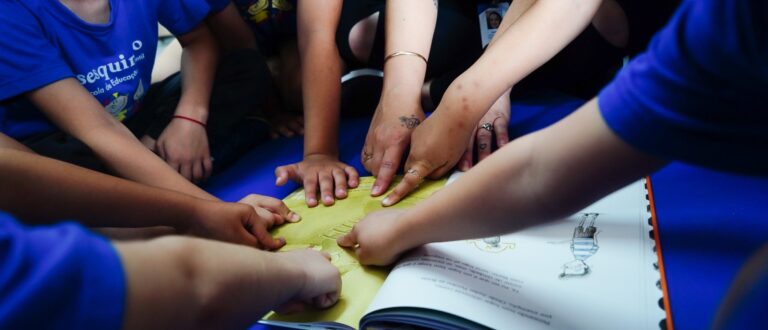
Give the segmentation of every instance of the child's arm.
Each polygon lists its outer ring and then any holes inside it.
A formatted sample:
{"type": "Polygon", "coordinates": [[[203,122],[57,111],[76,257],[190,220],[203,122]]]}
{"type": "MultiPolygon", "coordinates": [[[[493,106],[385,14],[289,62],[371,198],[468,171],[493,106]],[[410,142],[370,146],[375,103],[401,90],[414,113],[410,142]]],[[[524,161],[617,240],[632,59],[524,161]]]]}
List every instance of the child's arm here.
{"type": "MultiPolygon", "coordinates": [[[[210,96],[218,55],[217,45],[210,30],[206,25],[201,23],[191,31],[177,38],[183,48],[181,62],[182,94],[174,114],[204,123],[208,122],[210,96]]],[[[190,181],[199,182],[206,180],[212,172],[212,165],[206,129],[204,126],[190,120],[174,118],[157,139],[157,152],[170,166],[190,181]]]]}
{"type": "Polygon", "coordinates": [[[271,206],[276,214],[242,204],[202,200],[188,195],[152,187],[121,179],[27,152],[4,148],[0,148],[0,203],[0,208],[15,214],[29,223],[47,223],[63,219],[75,219],[88,226],[97,227],[140,227],[171,226],[181,233],[272,249],[281,247],[285,243],[272,238],[268,233],[269,228],[286,220],[293,221],[295,216],[281,203],[271,206]]]}
{"type": "Polygon", "coordinates": [[[109,167],[122,177],[152,186],[181,192],[200,198],[212,200],[217,199],[183,178],[158,157],[140,143],[126,127],[110,116],[96,100],[74,78],[67,78],[27,93],[28,98],[55,124],[64,131],[82,141],[109,167]]]}
{"type": "MultiPolygon", "coordinates": [[[[473,165],[473,161],[474,149],[477,148],[478,161],[481,161],[489,156],[493,152],[492,147],[492,135],[495,134],[497,147],[500,148],[509,142],[508,127],[511,114],[511,109],[510,98],[511,88],[502,93],[479,121],[475,128],[467,148],[459,164],[460,171],[468,171],[473,165]],[[487,123],[491,124],[492,130],[481,129],[481,125],[487,123]]],[[[496,33],[490,42],[488,47],[490,47],[498,40],[500,35],[508,29],[535,3],[535,0],[518,0],[512,2],[499,27],[496,33]]]]}
{"type": "MultiPolygon", "coordinates": [[[[361,155],[364,167],[375,175],[376,179],[371,192],[372,196],[379,196],[387,190],[400,165],[403,154],[411,141],[412,133],[425,117],[421,104],[421,92],[424,81],[431,45],[437,18],[438,0],[389,0],[386,5],[386,33],[384,79],[381,98],[370,126],[361,155]],[[385,58],[398,52],[405,55],[395,56],[388,59],[385,58]]],[[[438,54],[438,56],[451,56],[451,54],[438,54]]]]}
{"type": "Polygon", "coordinates": [[[410,153],[405,167],[413,175],[408,175],[385,200],[385,205],[394,204],[415,188],[424,177],[438,178],[451,170],[460,158],[479,120],[501,94],[555,55],[579,34],[591,21],[600,4],[599,0],[572,1],[550,0],[539,0],[533,4],[508,28],[497,35],[493,43],[478,61],[451,84],[434,114],[413,132],[410,153]]]}
{"type": "Polygon", "coordinates": [[[4,134],[0,133],[0,149],[11,149],[30,153],[34,153],[33,151],[24,145],[13,139],[9,137],[4,134]]]}
{"type": "Polygon", "coordinates": [[[301,67],[305,133],[304,140],[304,158],[302,162],[279,167],[275,171],[278,186],[285,184],[289,179],[303,183],[307,205],[312,206],[318,205],[317,191],[319,186],[323,204],[332,205],[335,198],[345,198],[347,194],[347,187],[356,187],[359,181],[358,174],[354,168],[338,161],[338,146],[339,108],[341,90],[340,81],[342,69],[342,61],[337,49],[335,36],[343,1],[335,0],[317,1],[304,1],[298,8],[298,38],[301,67]]]}
{"type": "Polygon", "coordinates": [[[338,270],[321,253],[310,250],[295,251],[284,253],[269,253],[229,244],[181,237],[171,237],[145,242],[115,244],[121,259],[127,280],[127,296],[123,322],[123,329],[146,329],[179,328],[183,329],[246,328],[260,319],[269,310],[288,304],[305,302],[319,308],[328,308],[337,301],[341,287],[341,281],[338,270]]]}
{"type": "Polygon", "coordinates": [[[379,265],[391,263],[403,252],[424,243],[490,236],[510,232],[567,216],[603,196],[664,165],[664,161],[636,150],[617,137],[604,122],[597,107],[597,101],[593,100],[563,120],[545,129],[513,141],[468,172],[451,185],[410,210],[390,210],[372,214],[358,224],[351,233],[339,239],[339,244],[348,248],[359,244],[357,251],[362,263],[379,265]]]}

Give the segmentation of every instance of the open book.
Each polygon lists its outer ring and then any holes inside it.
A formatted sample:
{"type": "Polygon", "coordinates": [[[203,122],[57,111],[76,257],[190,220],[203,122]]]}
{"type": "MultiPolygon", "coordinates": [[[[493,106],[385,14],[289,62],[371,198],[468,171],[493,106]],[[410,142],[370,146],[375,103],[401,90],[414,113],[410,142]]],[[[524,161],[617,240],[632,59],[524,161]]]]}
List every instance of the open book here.
{"type": "MultiPolygon", "coordinates": [[[[264,323],[303,329],[316,328],[391,328],[405,325],[445,329],[509,328],[526,329],[650,329],[659,327],[666,317],[665,312],[660,306],[663,295],[659,261],[656,252],[650,209],[643,179],[603,199],[566,219],[507,235],[471,240],[428,244],[411,252],[397,263],[377,290],[375,281],[365,280],[343,289],[340,310],[288,317],[267,316],[264,323]],[[356,309],[357,316],[341,317],[343,312],[356,309]],[[376,295],[368,302],[354,299],[360,296],[371,295],[376,295]]],[[[360,273],[384,278],[387,269],[362,267],[357,264],[360,273]]],[[[343,277],[344,281],[357,281],[343,277]]]]}

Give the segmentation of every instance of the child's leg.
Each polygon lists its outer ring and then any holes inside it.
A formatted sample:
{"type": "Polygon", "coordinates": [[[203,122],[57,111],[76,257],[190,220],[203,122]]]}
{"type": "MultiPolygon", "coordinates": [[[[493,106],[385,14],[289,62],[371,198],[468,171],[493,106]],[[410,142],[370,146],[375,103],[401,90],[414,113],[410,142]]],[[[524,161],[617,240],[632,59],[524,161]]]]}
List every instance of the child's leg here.
{"type": "Polygon", "coordinates": [[[276,83],[281,99],[284,110],[294,113],[302,113],[302,102],[301,79],[300,60],[298,50],[297,40],[294,38],[292,39],[283,41],[280,46],[278,58],[279,64],[279,73],[275,78],[276,83]]]}

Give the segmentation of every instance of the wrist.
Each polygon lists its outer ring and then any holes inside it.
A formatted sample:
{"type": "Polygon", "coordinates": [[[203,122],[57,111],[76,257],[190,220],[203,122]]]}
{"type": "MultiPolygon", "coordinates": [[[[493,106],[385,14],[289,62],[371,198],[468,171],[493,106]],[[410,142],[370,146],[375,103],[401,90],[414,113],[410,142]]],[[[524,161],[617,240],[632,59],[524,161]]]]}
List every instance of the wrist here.
{"type": "Polygon", "coordinates": [[[403,107],[403,104],[411,104],[420,106],[423,83],[413,84],[402,83],[394,86],[385,86],[382,90],[381,99],[380,103],[388,103],[391,101],[393,107],[384,107],[387,108],[395,109],[402,108],[413,108],[408,106],[403,107]]]}
{"type": "Polygon", "coordinates": [[[305,151],[303,157],[305,160],[309,158],[327,158],[338,159],[338,151],[331,149],[325,149],[321,150],[313,150],[305,151]]]}
{"type": "Polygon", "coordinates": [[[198,104],[191,102],[186,102],[180,101],[173,116],[186,117],[198,121],[202,123],[207,123],[209,112],[208,106],[202,104],[198,104]]]}
{"type": "Polygon", "coordinates": [[[413,92],[418,96],[424,82],[424,78],[426,73],[427,63],[421,56],[399,56],[390,58],[385,64],[384,71],[383,93],[392,88],[404,87],[409,91],[413,92]]]}
{"type": "Polygon", "coordinates": [[[279,273],[286,278],[291,280],[285,282],[294,285],[287,290],[289,296],[291,300],[301,298],[302,291],[303,293],[307,285],[310,274],[308,274],[309,269],[304,266],[304,261],[301,256],[304,251],[300,250],[293,250],[295,251],[272,253],[270,254],[274,260],[271,264],[279,265],[278,269],[280,269],[279,273]]]}
{"type": "Polygon", "coordinates": [[[215,217],[217,213],[215,208],[220,202],[190,198],[191,202],[187,202],[182,207],[186,214],[184,218],[176,220],[172,226],[181,232],[185,232],[198,225],[204,223],[206,219],[212,216],[215,217]]]}
{"type": "Polygon", "coordinates": [[[387,237],[387,241],[395,243],[396,248],[399,253],[409,250],[424,244],[423,238],[419,236],[419,230],[414,230],[414,226],[418,221],[418,217],[415,213],[416,208],[408,208],[397,217],[390,233],[391,237],[387,237]]]}
{"type": "Polygon", "coordinates": [[[338,125],[331,126],[322,130],[308,130],[305,125],[304,145],[303,154],[304,158],[314,155],[330,155],[338,158],[339,153],[337,144],[338,138],[338,125]]]}
{"type": "Polygon", "coordinates": [[[399,86],[382,92],[380,103],[376,110],[379,114],[389,118],[402,116],[411,117],[412,114],[423,119],[425,115],[421,105],[421,91],[417,89],[416,93],[408,89],[403,86],[399,86]]]}
{"type": "MultiPolygon", "coordinates": [[[[491,105],[495,103],[498,99],[488,100],[483,100],[479,93],[474,93],[465,86],[469,86],[465,79],[457,78],[449,87],[445,93],[439,106],[440,112],[449,113],[450,116],[468,122],[475,122],[480,119],[491,105]],[[483,102],[488,105],[483,107],[483,102]]],[[[474,90],[481,90],[479,89],[471,89],[474,90]]]]}

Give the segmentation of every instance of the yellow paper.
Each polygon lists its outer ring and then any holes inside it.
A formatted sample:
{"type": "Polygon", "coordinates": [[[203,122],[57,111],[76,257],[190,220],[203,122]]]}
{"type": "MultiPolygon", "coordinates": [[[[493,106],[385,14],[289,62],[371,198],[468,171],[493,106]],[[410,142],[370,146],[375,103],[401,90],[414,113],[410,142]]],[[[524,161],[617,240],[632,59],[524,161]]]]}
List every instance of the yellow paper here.
{"type": "MultiPolygon", "coordinates": [[[[287,251],[305,248],[311,248],[329,253],[332,257],[332,262],[339,270],[342,277],[342,293],[339,301],[334,307],[327,310],[308,312],[291,315],[268,314],[264,319],[294,322],[334,321],[356,328],[363,314],[381,286],[389,271],[388,268],[362,266],[358,263],[353,251],[341,248],[335,243],[338,237],[350,231],[354,225],[370,212],[382,209],[381,201],[386,194],[376,198],[370,196],[371,187],[376,179],[372,177],[362,177],[358,188],[349,190],[347,198],[336,202],[332,207],[320,206],[313,208],[306,207],[303,190],[298,190],[284,199],[287,206],[302,216],[302,222],[284,225],[271,232],[276,237],[286,237],[287,245],[280,250],[287,251]]],[[[392,208],[401,208],[412,206],[428,197],[445,185],[446,179],[437,181],[425,181],[419,188],[392,208]]],[[[390,187],[394,187],[401,178],[397,178],[390,187]]]]}

